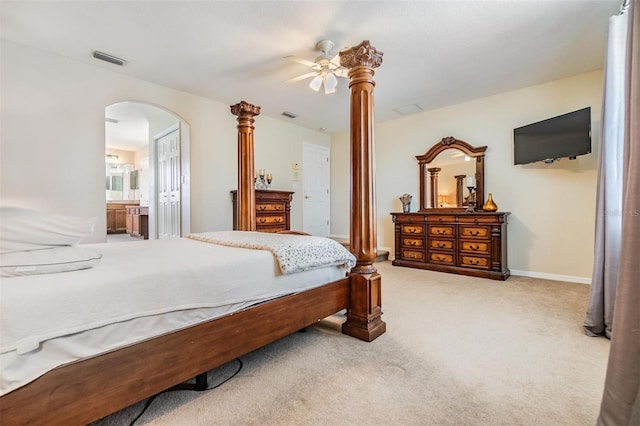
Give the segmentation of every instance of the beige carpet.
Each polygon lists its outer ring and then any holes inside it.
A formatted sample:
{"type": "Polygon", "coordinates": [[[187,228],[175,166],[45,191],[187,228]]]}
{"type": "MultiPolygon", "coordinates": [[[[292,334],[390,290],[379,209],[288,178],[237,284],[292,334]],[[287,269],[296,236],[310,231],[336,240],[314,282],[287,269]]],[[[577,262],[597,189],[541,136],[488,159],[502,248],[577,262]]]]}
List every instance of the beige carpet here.
{"type": "MultiPolygon", "coordinates": [[[[391,266],[390,262],[375,263],[383,278],[383,310],[388,332],[370,344],[340,334],[341,315],[335,315],[308,329],[306,333],[297,333],[241,358],[245,366],[236,377],[217,389],[201,393],[185,391],[160,395],[136,424],[165,425],[594,425],[598,413],[606,369],[609,340],[584,336],[581,326],[588,298],[589,286],[513,276],[504,282],[391,266]]],[[[127,425],[143,409],[143,404],[137,404],[96,423],[100,425],[127,425]]],[[[210,382],[217,383],[233,373],[239,364],[235,361],[210,372],[210,382]]]]}

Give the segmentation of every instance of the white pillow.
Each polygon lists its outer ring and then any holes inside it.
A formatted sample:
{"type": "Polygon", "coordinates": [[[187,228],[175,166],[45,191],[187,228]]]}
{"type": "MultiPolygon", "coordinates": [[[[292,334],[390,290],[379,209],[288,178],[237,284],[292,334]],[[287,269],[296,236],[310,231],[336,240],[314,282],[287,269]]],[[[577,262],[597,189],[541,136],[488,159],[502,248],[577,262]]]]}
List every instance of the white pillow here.
{"type": "Polygon", "coordinates": [[[67,246],[76,245],[92,233],[98,218],[87,218],[48,213],[17,207],[4,207],[0,208],[0,254],[28,250],[34,250],[59,246],[67,246]]]}
{"type": "Polygon", "coordinates": [[[79,247],[67,246],[44,249],[0,254],[0,276],[4,277],[65,272],[89,268],[93,267],[100,261],[102,254],[96,253],[90,250],[79,247]]]}

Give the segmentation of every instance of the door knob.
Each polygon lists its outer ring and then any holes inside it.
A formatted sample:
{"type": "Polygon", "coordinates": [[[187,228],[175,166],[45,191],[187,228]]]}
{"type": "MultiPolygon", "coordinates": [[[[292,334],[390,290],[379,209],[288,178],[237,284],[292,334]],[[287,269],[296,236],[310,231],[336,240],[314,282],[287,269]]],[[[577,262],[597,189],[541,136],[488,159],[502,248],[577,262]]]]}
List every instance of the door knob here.
{"type": "Polygon", "coordinates": [[[307,199],[309,199],[311,197],[307,195],[306,194],[304,198],[307,199]]]}

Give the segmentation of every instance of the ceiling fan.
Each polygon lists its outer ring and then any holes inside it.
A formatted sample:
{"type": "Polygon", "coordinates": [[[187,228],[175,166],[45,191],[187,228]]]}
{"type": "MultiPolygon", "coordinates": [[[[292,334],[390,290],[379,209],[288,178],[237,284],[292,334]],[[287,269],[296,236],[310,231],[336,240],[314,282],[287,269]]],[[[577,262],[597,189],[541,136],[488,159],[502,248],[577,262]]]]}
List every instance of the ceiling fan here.
{"type": "Polygon", "coordinates": [[[332,57],[330,53],[335,45],[331,40],[321,40],[316,45],[316,49],[323,53],[313,61],[291,56],[285,56],[286,59],[311,67],[314,71],[293,78],[286,81],[291,83],[303,80],[307,78],[313,77],[309,85],[312,90],[317,91],[324,85],[324,90],[325,94],[334,93],[336,90],[338,82],[336,77],[348,77],[348,68],[342,67],[340,63],[339,53],[332,57]]]}

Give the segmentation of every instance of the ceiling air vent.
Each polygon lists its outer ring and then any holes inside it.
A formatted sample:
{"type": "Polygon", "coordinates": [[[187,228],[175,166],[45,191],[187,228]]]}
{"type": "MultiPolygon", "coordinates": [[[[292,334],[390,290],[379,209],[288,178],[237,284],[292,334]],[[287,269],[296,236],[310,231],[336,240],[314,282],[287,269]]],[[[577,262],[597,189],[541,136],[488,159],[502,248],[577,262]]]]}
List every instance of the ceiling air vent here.
{"type": "Polygon", "coordinates": [[[288,111],[284,111],[283,113],[282,111],[282,115],[292,119],[297,117],[297,114],[288,111]]]}
{"type": "Polygon", "coordinates": [[[128,62],[125,60],[106,53],[98,51],[93,51],[92,56],[97,59],[121,66],[125,65],[128,62]]]}

